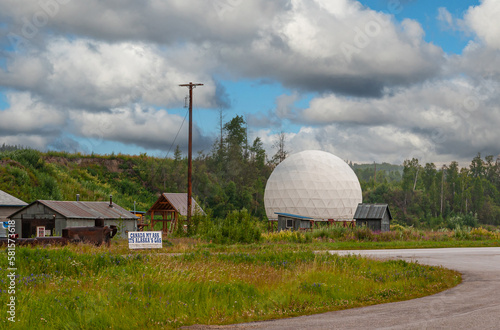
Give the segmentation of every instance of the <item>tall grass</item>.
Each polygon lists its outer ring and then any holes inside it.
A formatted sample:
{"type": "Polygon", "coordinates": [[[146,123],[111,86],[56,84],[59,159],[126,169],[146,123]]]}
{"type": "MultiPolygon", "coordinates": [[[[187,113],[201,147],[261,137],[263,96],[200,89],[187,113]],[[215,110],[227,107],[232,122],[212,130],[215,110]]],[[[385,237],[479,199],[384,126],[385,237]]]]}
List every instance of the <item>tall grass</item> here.
{"type": "Polygon", "coordinates": [[[374,232],[365,227],[353,227],[355,228],[335,226],[321,228],[310,231],[294,232],[286,231],[267,233],[262,235],[264,241],[271,242],[283,242],[298,243],[321,242],[329,243],[348,242],[433,242],[468,241],[500,240],[500,230],[491,231],[484,228],[474,228],[457,225],[454,230],[444,229],[436,231],[425,231],[416,229],[412,227],[405,227],[397,225],[388,232],[374,232]]]}
{"type": "Polygon", "coordinates": [[[234,211],[230,213],[224,218],[213,218],[210,214],[204,215],[199,214],[195,215],[187,226],[187,231],[184,233],[181,226],[178,227],[177,237],[185,234],[189,236],[196,236],[208,241],[219,244],[250,243],[255,243],[261,241],[262,226],[262,222],[250,214],[246,209],[238,211],[234,211]]]}
{"type": "MultiPolygon", "coordinates": [[[[0,324],[16,329],[43,329],[172,328],[193,324],[223,324],[307,314],[412,298],[437,292],[457,284],[460,280],[458,273],[435,267],[429,267],[403,261],[379,262],[352,256],[342,257],[334,255],[284,251],[278,245],[274,250],[246,253],[212,254],[206,251],[172,256],[158,254],[123,256],[99,247],[72,247],[41,249],[17,248],[17,255],[17,322],[13,324],[5,322],[0,324]]],[[[0,281],[2,288],[0,303],[5,307],[8,297],[5,291],[7,257],[0,259],[0,281]]]]}

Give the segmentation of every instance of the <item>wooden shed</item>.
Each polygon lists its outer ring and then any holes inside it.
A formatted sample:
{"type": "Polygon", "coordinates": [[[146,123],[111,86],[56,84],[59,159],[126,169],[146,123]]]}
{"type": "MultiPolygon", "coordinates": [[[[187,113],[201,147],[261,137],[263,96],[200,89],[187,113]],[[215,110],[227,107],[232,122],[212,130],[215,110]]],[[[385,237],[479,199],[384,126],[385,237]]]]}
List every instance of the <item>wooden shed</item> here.
{"type": "MultiPolygon", "coordinates": [[[[161,222],[162,224],[162,230],[164,233],[173,232],[178,222],[180,216],[187,216],[187,193],[163,193],[146,213],[146,214],[151,216],[151,230],[153,230],[155,224],[161,222]],[[163,219],[155,219],[155,215],[161,215],[163,219]]],[[[192,197],[191,208],[192,206],[191,214],[194,215],[198,213],[205,214],[204,211],[192,197]]]]}
{"type": "Polygon", "coordinates": [[[392,220],[392,216],[390,212],[388,204],[367,204],[359,203],[355,213],[354,218],[356,222],[356,226],[366,226],[373,231],[381,231],[383,232],[390,231],[390,220],[392,220]]]}
{"type": "Polygon", "coordinates": [[[287,230],[293,230],[291,231],[312,229],[312,226],[314,222],[313,218],[297,215],[285,213],[274,213],[278,215],[278,231],[287,230]]]}
{"type": "Polygon", "coordinates": [[[62,229],[70,227],[94,227],[96,219],[102,219],[105,226],[116,225],[119,230],[118,234],[124,237],[128,231],[133,231],[137,230],[137,217],[132,214],[120,206],[112,202],[99,202],[77,201],[62,201],[38,200],[28,205],[9,216],[10,219],[15,220],[16,224],[16,232],[22,238],[49,236],[60,236],[62,233],[62,229]]]}

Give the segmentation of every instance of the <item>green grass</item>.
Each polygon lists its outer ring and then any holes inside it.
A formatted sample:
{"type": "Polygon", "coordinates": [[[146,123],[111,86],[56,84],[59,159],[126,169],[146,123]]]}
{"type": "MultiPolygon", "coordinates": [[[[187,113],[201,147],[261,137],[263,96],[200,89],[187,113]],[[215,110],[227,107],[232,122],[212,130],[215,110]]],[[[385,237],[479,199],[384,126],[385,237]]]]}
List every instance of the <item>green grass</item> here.
{"type": "MultiPolygon", "coordinates": [[[[351,256],[343,257],[300,250],[301,245],[263,244],[259,246],[240,245],[245,252],[212,253],[209,249],[202,249],[197,241],[180,241],[170,247],[157,251],[134,252],[129,255],[123,255],[125,243],[121,242],[110,249],[85,245],[43,249],[17,248],[16,261],[19,275],[16,282],[17,322],[12,324],[4,319],[0,327],[18,329],[79,329],[172,328],[194,324],[224,324],[287,317],[409,299],[436,293],[458,284],[461,279],[458,273],[438,267],[431,267],[403,261],[377,261],[351,256]],[[187,252],[174,256],[163,253],[171,250],[176,246],[183,246],[187,252]]],[[[7,255],[0,260],[0,284],[2,288],[0,302],[4,307],[9,297],[3,288],[6,284],[7,255]]]]}

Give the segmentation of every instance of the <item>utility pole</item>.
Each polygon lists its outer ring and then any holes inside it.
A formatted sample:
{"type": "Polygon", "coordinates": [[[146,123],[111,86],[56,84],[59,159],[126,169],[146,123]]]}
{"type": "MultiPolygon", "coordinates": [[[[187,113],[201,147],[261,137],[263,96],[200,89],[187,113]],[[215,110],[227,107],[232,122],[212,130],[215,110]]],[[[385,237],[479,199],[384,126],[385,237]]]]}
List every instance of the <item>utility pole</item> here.
{"type": "Polygon", "coordinates": [[[441,190],[440,207],[440,212],[441,218],[443,213],[444,199],[444,183],[445,175],[446,165],[443,165],[442,170],[442,175],[441,190]]]}
{"type": "Polygon", "coordinates": [[[204,86],[200,83],[194,83],[190,82],[189,84],[182,84],[178,86],[184,87],[188,87],[189,91],[189,128],[188,151],[188,182],[187,205],[187,218],[188,224],[191,220],[192,206],[192,115],[193,93],[193,89],[197,86],[204,86]]]}

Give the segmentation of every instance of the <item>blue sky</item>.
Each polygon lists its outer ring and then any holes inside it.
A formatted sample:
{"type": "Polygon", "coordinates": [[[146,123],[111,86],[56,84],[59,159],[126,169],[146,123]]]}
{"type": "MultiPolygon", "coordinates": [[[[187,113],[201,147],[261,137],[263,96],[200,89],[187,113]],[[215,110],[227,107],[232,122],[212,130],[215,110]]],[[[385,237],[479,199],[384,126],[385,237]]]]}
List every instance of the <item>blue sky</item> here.
{"type": "MultiPolygon", "coordinates": [[[[400,14],[395,14],[395,18],[399,21],[406,18],[410,18],[418,21],[422,26],[426,32],[425,41],[433,43],[440,46],[448,53],[460,54],[467,43],[472,38],[463,33],[446,28],[437,18],[439,8],[447,8],[450,13],[456,17],[462,17],[469,7],[479,5],[480,0],[458,0],[442,2],[443,1],[423,0],[411,0],[406,3],[401,0],[401,8],[402,10],[400,14]]],[[[363,4],[373,9],[389,13],[387,0],[379,0],[377,1],[362,1],[363,4]]]]}
{"type": "Polygon", "coordinates": [[[249,141],[260,137],[270,158],[275,151],[272,146],[280,132],[286,133],[288,150],[292,153],[308,149],[320,149],[357,162],[399,162],[415,156],[425,162],[445,163],[454,160],[467,162],[478,153],[500,155],[499,137],[500,111],[497,91],[500,80],[499,57],[500,3],[494,0],[472,1],[410,1],[293,0],[263,1],[220,0],[216,3],[194,0],[182,2],[153,0],[139,7],[133,0],[124,0],[118,5],[102,1],[71,2],[52,0],[17,6],[10,1],[0,1],[0,143],[19,144],[40,149],[90,153],[146,153],[164,157],[173,144],[185,150],[187,139],[184,100],[188,90],[177,85],[192,81],[206,84],[194,90],[194,149],[207,153],[218,136],[220,110],[226,123],[238,114],[247,121],[249,141]]]}

